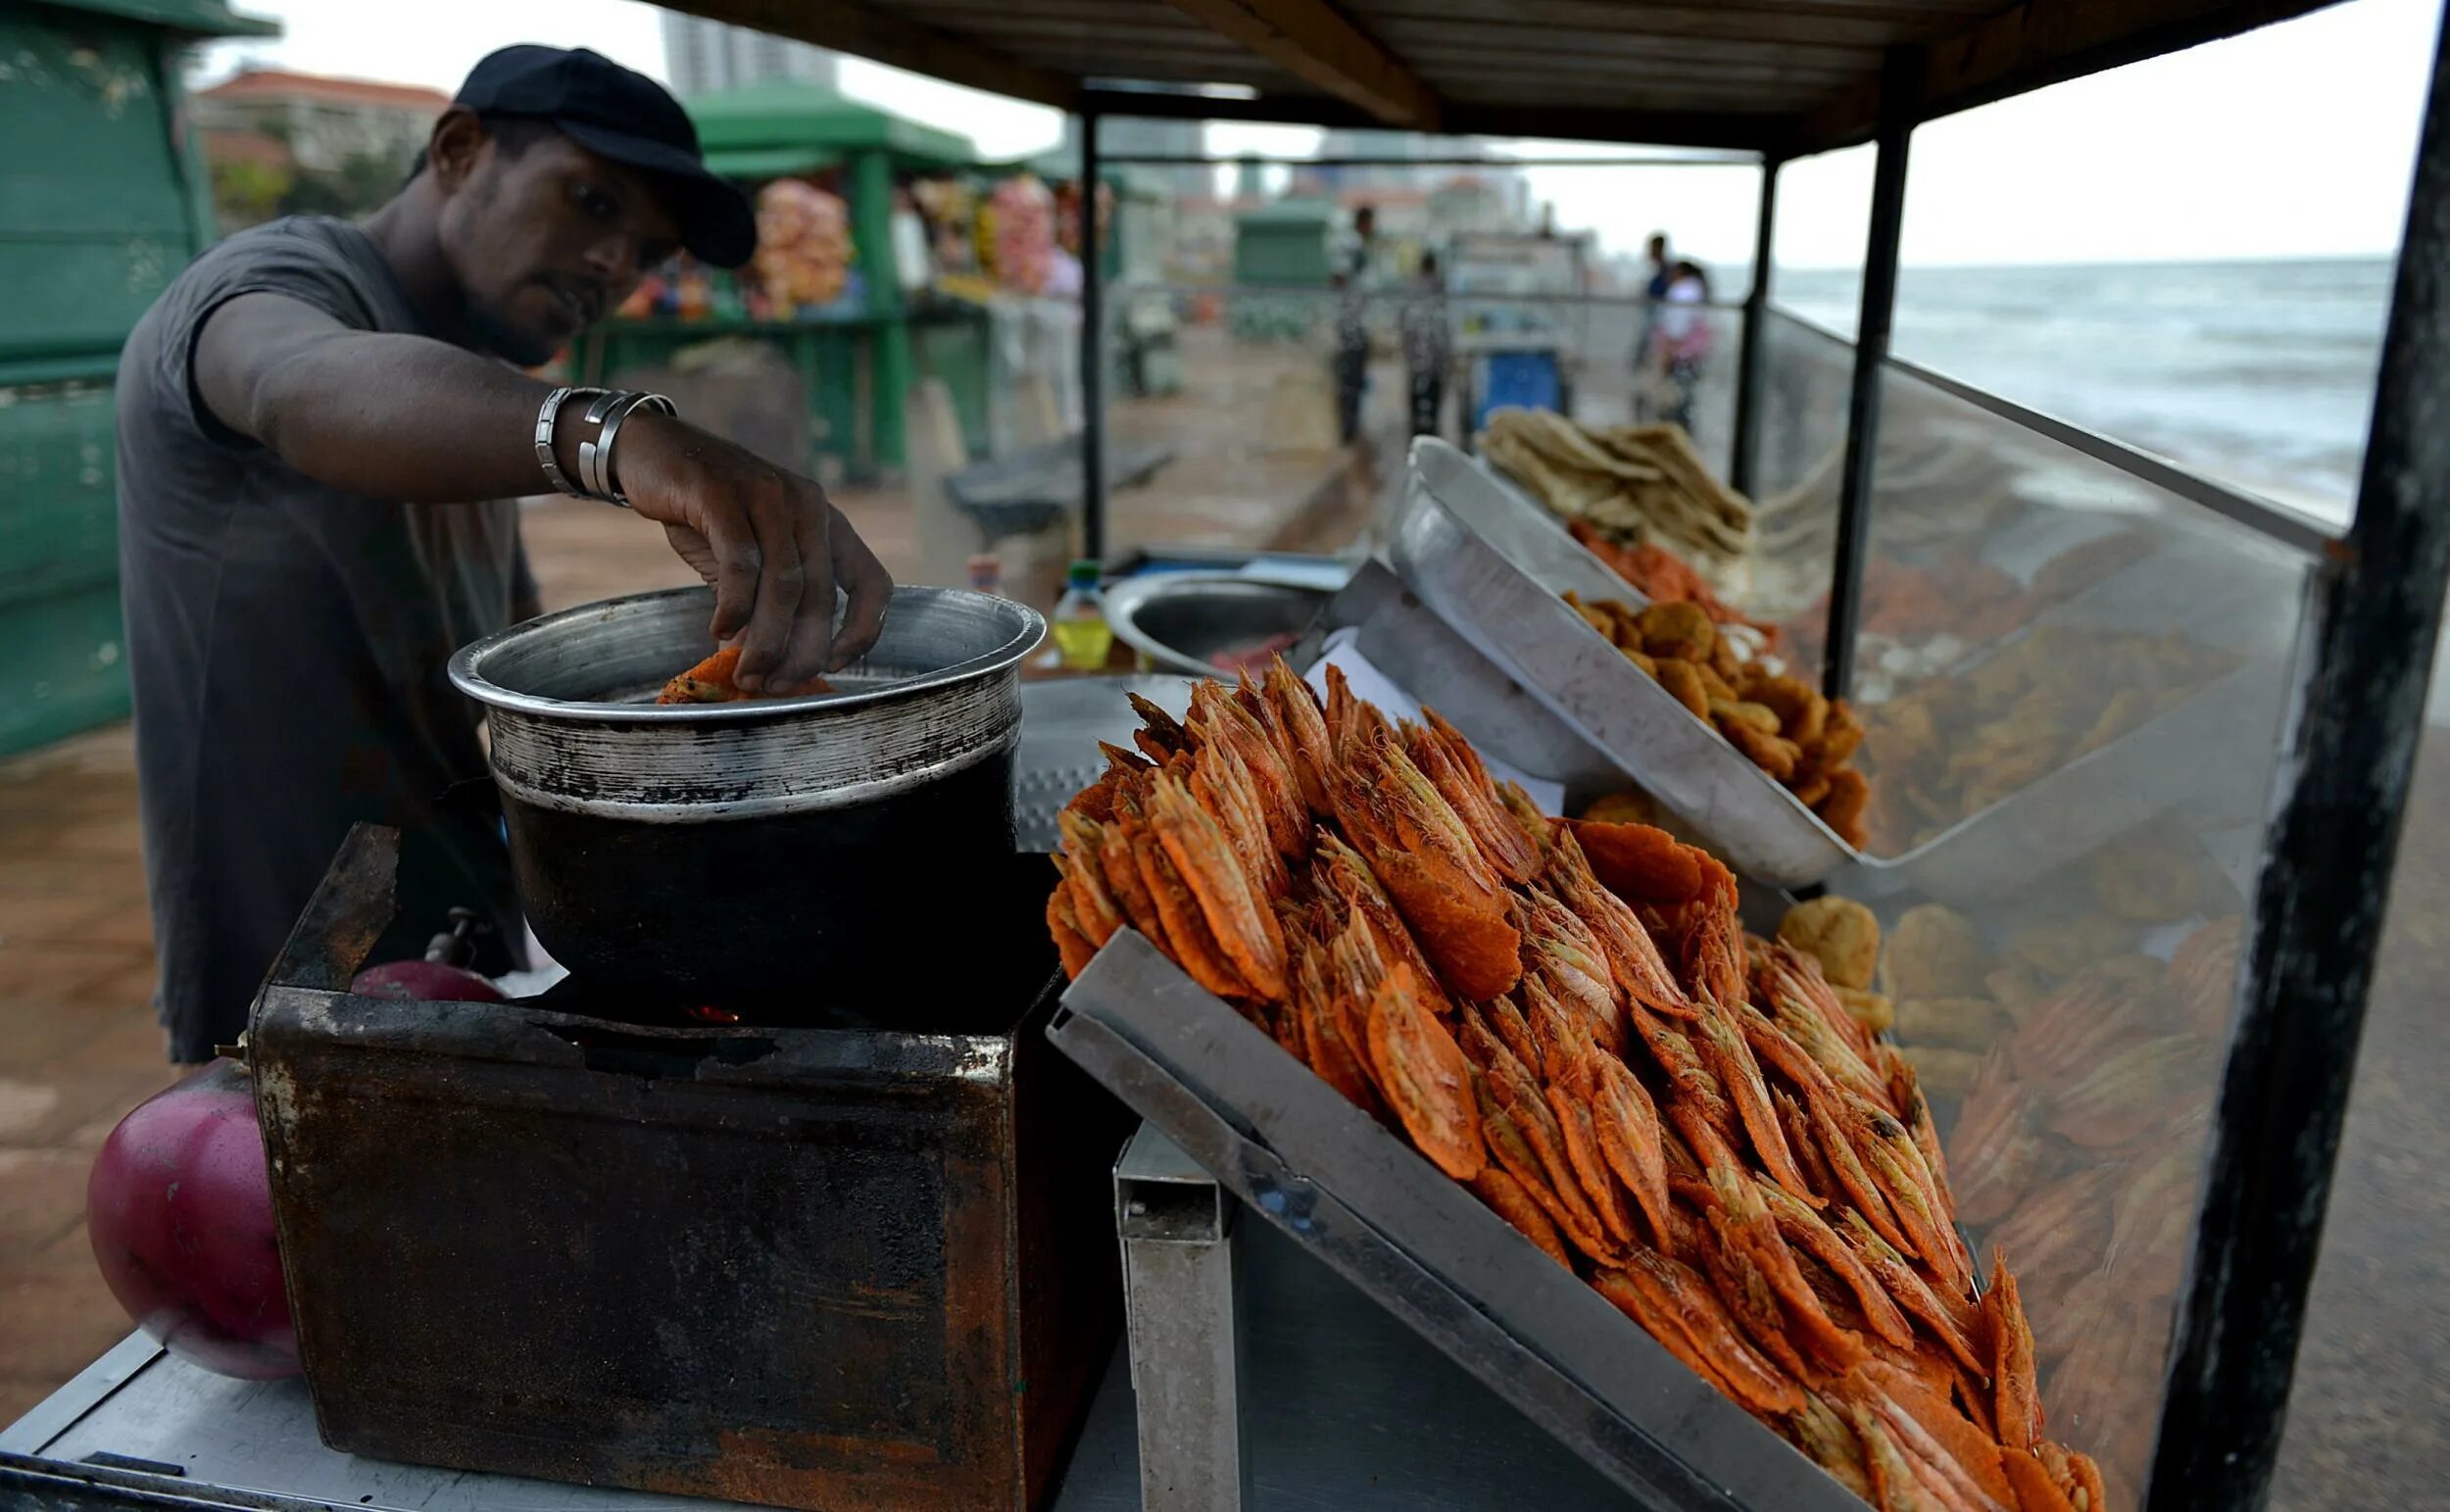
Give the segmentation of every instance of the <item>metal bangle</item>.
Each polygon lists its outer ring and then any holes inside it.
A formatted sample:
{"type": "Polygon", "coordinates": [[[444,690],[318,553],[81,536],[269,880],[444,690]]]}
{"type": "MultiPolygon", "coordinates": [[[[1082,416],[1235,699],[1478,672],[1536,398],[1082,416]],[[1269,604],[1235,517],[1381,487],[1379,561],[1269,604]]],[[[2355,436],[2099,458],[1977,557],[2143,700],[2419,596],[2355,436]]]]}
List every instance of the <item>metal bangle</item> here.
{"type": "Polygon", "coordinates": [[[612,410],[635,391],[604,391],[588,407],[583,415],[585,421],[598,427],[594,437],[581,441],[578,447],[579,476],[583,497],[604,501],[610,498],[601,482],[602,427],[612,410]]]}
{"type": "Polygon", "coordinates": [[[540,464],[549,482],[555,490],[567,495],[584,497],[580,486],[571,480],[559,464],[555,445],[559,415],[564,403],[574,397],[603,395],[606,391],[601,389],[564,386],[551,392],[539,408],[534,434],[534,448],[540,464]]]}
{"type": "Polygon", "coordinates": [[[606,419],[596,442],[595,463],[604,498],[623,508],[631,508],[630,502],[619,488],[613,448],[622,425],[628,415],[641,409],[668,415],[676,415],[676,406],[668,397],[653,393],[636,393],[625,397],[625,402],[616,407],[606,419]]]}

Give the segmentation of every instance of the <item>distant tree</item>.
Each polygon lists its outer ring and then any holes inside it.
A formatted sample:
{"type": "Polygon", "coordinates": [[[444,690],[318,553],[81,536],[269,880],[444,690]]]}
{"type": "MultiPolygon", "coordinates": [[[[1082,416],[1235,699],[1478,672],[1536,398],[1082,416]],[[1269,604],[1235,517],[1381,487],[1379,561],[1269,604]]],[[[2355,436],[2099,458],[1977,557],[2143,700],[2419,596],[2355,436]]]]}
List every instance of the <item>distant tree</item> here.
{"type": "Polygon", "coordinates": [[[282,214],[318,214],[345,218],[361,215],[379,207],[395,193],[406,176],[412,155],[404,152],[367,152],[350,155],[336,171],[321,172],[301,171],[278,207],[282,214]]]}
{"type": "Polygon", "coordinates": [[[221,161],[211,164],[211,188],[218,223],[224,234],[264,222],[276,216],[293,188],[294,172],[285,166],[256,161],[221,161]]]}

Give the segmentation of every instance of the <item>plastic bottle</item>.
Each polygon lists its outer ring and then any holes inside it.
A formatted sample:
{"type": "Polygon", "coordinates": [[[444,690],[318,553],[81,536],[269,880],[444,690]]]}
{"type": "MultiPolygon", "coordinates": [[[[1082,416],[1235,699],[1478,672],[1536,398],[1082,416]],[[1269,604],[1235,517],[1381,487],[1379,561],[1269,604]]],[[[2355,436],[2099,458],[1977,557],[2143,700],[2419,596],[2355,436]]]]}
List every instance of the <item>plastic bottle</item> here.
{"type": "Polygon", "coordinates": [[[1054,610],[1052,630],[1064,667],[1070,670],[1092,672],[1105,669],[1113,641],[1099,584],[1102,569],[1096,561],[1082,560],[1072,562],[1068,576],[1069,586],[1054,610]]]}
{"type": "Polygon", "coordinates": [[[1001,560],[997,555],[977,554],[970,557],[967,562],[967,584],[972,591],[999,596],[1003,594],[1001,560]]]}

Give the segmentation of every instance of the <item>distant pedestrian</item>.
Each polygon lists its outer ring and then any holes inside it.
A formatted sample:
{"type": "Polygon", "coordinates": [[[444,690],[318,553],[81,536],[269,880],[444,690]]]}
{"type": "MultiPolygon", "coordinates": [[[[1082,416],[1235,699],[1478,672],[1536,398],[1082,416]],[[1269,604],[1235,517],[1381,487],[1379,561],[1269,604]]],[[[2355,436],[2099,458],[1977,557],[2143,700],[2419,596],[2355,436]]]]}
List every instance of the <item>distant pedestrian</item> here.
{"type": "Polygon", "coordinates": [[[1366,314],[1366,279],[1375,252],[1375,210],[1364,204],[1354,211],[1353,243],[1347,254],[1345,266],[1334,273],[1331,284],[1338,292],[1333,371],[1336,386],[1340,441],[1348,447],[1359,438],[1368,374],[1369,346],[1366,314]]]}
{"type": "Polygon", "coordinates": [[[1409,387],[1411,435],[1440,435],[1446,376],[1450,363],[1451,338],[1442,274],[1435,254],[1426,252],[1421,257],[1415,287],[1403,311],[1401,327],[1409,387]]]}
{"type": "Polygon", "coordinates": [[[1653,351],[1654,369],[1664,374],[1669,398],[1661,418],[1690,432],[1693,429],[1693,404],[1716,337],[1706,308],[1710,295],[1707,273],[1691,260],[1679,260],[1672,268],[1660,302],[1653,351]]]}
{"type": "Polygon", "coordinates": [[[1673,267],[1669,238],[1665,232],[1655,232],[1648,238],[1645,254],[1648,271],[1642,294],[1643,302],[1640,331],[1632,353],[1632,365],[1637,376],[1636,393],[1638,418],[1649,419],[1650,394],[1646,379],[1652,373],[1660,312],[1672,279],[1673,267]]]}

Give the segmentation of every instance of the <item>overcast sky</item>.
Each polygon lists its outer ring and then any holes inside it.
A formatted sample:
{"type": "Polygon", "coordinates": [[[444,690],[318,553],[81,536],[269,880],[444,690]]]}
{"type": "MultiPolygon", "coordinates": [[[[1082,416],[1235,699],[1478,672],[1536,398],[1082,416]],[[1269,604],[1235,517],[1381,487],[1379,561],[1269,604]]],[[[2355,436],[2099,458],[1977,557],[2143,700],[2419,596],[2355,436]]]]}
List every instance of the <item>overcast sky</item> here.
{"type": "MultiPolygon", "coordinates": [[[[2351,255],[2387,253],[2399,236],[2439,0],[2350,0],[2344,5],[2238,38],[2038,92],[1925,126],[1914,138],[1905,259],[1923,265],[2351,255]]],[[[664,74],[657,8],[631,0],[420,0],[416,5],[369,6],[359,0],[236,0],[237,8],[282,21],[281,39],[215,45],[205,63],[216,77],[249,58],[292,69],[454,87],[478,56],[514,40],[588,46],[657,77],[664,74]]],[[[1531,169],[1536,195],[1555,202],[1561,226],[1596,228],[1611,250],[1632,250],[1654,225],[1672,228],[1687,251],[1715,262],[1748,258],[1757,175],[1745,169],[1531,169]]],[[[1789,165],[1782,179],[1778,258],[1785,267],[1844,267],[1861,261],[1872,161],[1865,148],[1789,165]]],[[[1060,125],[1054,112],[849,59],[841,76],[846,93],[967,133],[991,156],[1017,157],[1054,143],[1060,125]]],[[[1212,127],[1212,151],[1302,151],[1317,135],[1296,128],[1212,127]]],[[[1520,151],[1549,155],[1558,144],[1523,144],[1520,151]]]]}

